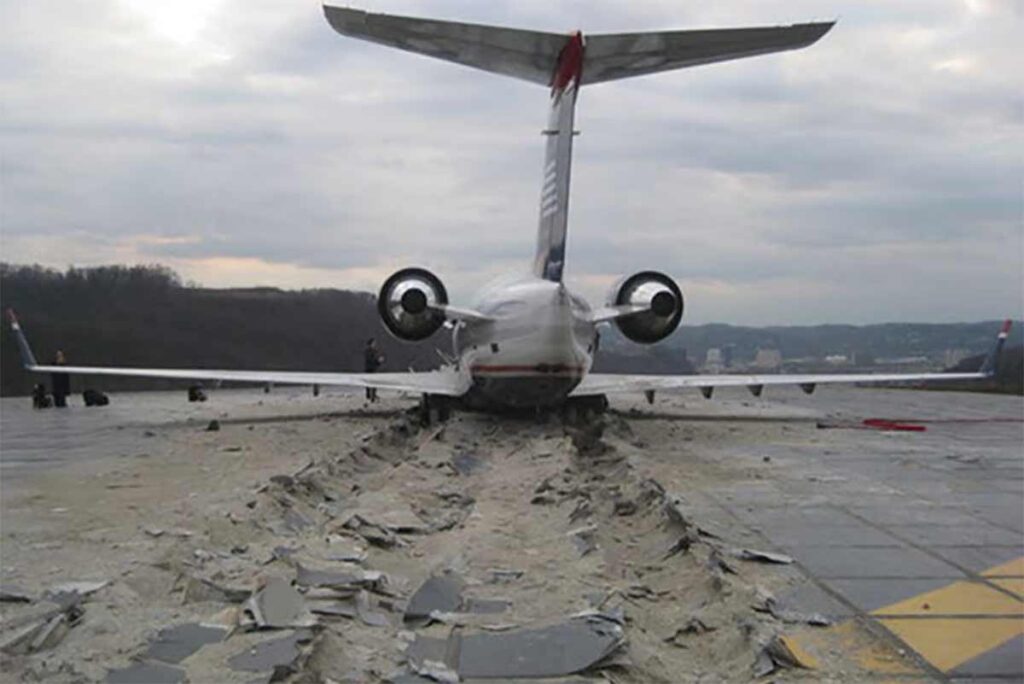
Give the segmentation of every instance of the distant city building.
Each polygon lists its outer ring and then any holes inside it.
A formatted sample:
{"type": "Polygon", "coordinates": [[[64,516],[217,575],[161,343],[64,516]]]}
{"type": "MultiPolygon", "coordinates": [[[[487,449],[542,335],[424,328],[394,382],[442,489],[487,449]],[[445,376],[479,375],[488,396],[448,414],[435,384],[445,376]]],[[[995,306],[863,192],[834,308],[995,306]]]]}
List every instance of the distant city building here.
{"type": "Polygon", "coordinates": [[[969,351],[962,349],[947,349],[944,353],[944,367],[950,367],[954,366],[966,358],[970,355],[969,351]]]}
{"type": "Polygon", "coordinates": [[[705,372],[717,373],[722,371],[724,367],[721,349],[717,348],[710,348],[707,350],[704,368],[705,372]]]}
{"type": "Polygon", "coordinates": [[[735,345],[730,344],[722,348],[722,364],[728,369],[734,365],[735,345]]]}
{"type": "Polygon", "coordinates": [[[844,354],[837,354],[835,355],[829,355],[825,357],[825,362],[830,365],[834,365],[836,366],[843,365],[847,365],[851,362],[848,356],[844,354]]]}
{"type": "Polygon", "coordinates": [[[752,365],[756,368],[767,370],[778,370],[782,365],[782,356],[780,351],[775,349],[758,349],[756,353],[755,358],[752,365]]]}

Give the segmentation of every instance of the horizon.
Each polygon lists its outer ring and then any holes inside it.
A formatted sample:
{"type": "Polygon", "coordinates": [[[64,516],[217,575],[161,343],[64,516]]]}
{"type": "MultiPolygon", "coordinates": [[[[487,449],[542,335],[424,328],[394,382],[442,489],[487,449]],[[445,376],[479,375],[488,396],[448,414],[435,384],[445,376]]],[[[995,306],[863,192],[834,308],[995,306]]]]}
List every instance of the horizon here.
{"type": "MultiPolygon", "coordinates": [[[[141,264],[101,264],[93,266],[68,266],[62,269],[38,264],[21,264],[3,261],[0,266],[13,269],[26,268],[41,268],[47,271],[65,276],[72,270],[86,271],[94,269],[111,268],[163,268],[177,280],[177,286],[186,289],[199,289],[215,291],[235,291],[274,290],[287,293],[296,293],[322,291],[334,291],[364,294],[376,297],[378,292],[365,289],[346,288],[326,285],[313,287],[294,287],[271,285],[247,285],[209,286],[202,283],[184,280],[178,273],[166,265],[157,263],[141,264]]],[[[1000,323],[1008,319],[1012,321],[1014,335],[1024,331],[1024,318],[1006,317],[984,318],[970,320],[950,321],[891,320],[868,323],[826,322],[814,322],[794,324],[780,323],[750,324],[714,320],[702,322],[687,321],[685,315],[679,329],[696,327],[719,326],[741,328],[811,328],[835,326],[862,328],[874,326],[897,325],[942,326],[974,325],[1000,323]]]]}
{"type": "MultiPolygon", "coordinates": [[[[500,271],[525,270],[534,251],[546,89],[340,37],[330,29],[318,4],[187,2],[100,0],[87,8],[23,5],[5,22],[0,75],[6,107],[0,126],[0,246],[6,259],[47,265],[160,262],[206,287],[338,288],[373,292],[396,269],[415,264],[434,270],[460,305],[500,271]]],[[[1019,145],[1024,129],[1019,103],[1019,5],[993,0],[892,3],[776,1],[673,7],[654,0],[549,3],[452,0],[368,0],[357,5],[372,11],[562,32],[579,27],[587,33],[784,24],[841,16],[830,33],[808,49],[584,88],[580,100],[565,281],[598,306],[615,280],[640,270],[659,269],[678,279],[687,302],[686,325],[726,320],[749,326],[1017,319],[1024,315],[1024,240],[1019,145]]]]}

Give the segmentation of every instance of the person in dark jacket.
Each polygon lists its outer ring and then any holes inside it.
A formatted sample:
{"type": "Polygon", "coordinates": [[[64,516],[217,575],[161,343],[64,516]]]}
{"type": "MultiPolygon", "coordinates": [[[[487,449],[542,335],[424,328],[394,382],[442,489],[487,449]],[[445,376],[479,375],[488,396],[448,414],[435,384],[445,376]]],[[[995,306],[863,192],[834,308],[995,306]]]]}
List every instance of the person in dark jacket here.
{"type": "MultiPolygon", "coordinates": [[[[364,350],[364,372],[369,373],[375,373],[383,363],[385,359],[384,355],[377,349],[375,338],[370,337],[367,341],[364,350]]],[[[375,388],[366,388],[366,399],[372,402],[377,402],[377,392],[375,388]]]]}
{"type": "MultiPolygon", "coordinates": [[[[53,405],[56,407],[67,407],[66,398],[70,393],[70,378],[69,374],[56,372],[51,374],[51,386],[53,398],[53,405]]],[[[53,365],[66,365],[66,359],[63,351],[59,350],[56,353],[53,365]]]]}

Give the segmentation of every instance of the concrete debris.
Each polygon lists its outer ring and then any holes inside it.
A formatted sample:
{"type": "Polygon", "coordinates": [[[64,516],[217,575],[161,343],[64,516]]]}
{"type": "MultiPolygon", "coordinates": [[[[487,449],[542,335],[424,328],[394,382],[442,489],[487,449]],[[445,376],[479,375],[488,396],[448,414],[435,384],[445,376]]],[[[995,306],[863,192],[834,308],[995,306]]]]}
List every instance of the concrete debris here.
{"type": "Polygon", "coordinates": [[[360,591],[355,598],[356,607],[358,616],[365,625],[373,627],[387,627],[391,625],[391,621],[387,614],[377,609],[378,605],[368,592],[364,591],[360,591]]]}
{"type": "Polygon", "coordinates": [[[709,570],[723,572],[727,574],[735,575],[738,574],[736,569],[724,559],[718,549],[712,549],[707,560],[706,564],[709,570]]]}
{"type": "Polygon", "coordinates": [[[701,635],[716,630],[717,627],[710,625],[699,617],[694,616],[688,619],[684,625],[678,628],[669,636],[663,640],[667,643],[678,644],[682,642],[682,637],[701,635]]]}
{"type": "Polygon", "coordinates": [[[149,536],[156,538],[158,538],[164,535],[166,531],[160,528],[148,527],[144,528],[144,532],[149,536]]]}
{"type": "Polygon", "coordinates": [[[289,584],[283,579],[276,577],[269,580],[264,588],[250,598],[243,606],[244,611],[250,615],[255,626],[260,629],[267,628],[291,628],[310,627],[316,624],[316,618],[307,609],[303,597],[289,584]]]}
{"type": "Polygon", "coordinates": [[[384,497],[364,495],[359,502],[359,507],[349,513],[349,518],[344,522],[345,527],[351,527],[349,523],[355,518],[361,525],[372,525],[395,533],[416,534],[421,534],[429,532],[429,526],[421,519],[405,504],[389,500],[384,497]]]}
{"type": "Polygon", "coordinates": [[[303,646],[313,640],[313,633],[309,630],[297,630],[286,636],[262,642],[231,657],[227,662],[233,670],[252,672],[271,672],[270,681],[278,681],[299,670],[301,661],[307,654],[303,646]]]}
{"type": "Polygon", "coordinates": [[[755,678],[763,677],[774,672],[778,669],[806,669],[811,670],[819,668],[818,660],[805,650],[793,639],[784,635],[776,635],[769,640],[759,653],[754,665],[753,672],[755,678]]]}
{"type": "Polygon", "coordinates": [[[387,582],[387,578],[383,573],[376,571],[357,570],[353,572],[342,572],[330,570],[321,570],[308,568],[300,563],[296,563],[297,574],[296,579],[297,584],[304,587],[325,587],[335,589],[348,589],[354,593],[360,589],[375,589],[382,588],[387,582]]]}
{"type": "Polygon", "coordinates": [[[430,622],[432,613],[459,613],[463,603],[462,594],[465,584],[462,579],[452,572],[432,577],[425,581],[410,598],[403,617],[405,624],[420,626],[430,622]]]}
{"type": "Polygon", "coordinates": [[[358,534],[369,544],[380,548],[387,549],[406,545],[403,541],[389,529],[373,523],[358,515],[353,515],[345,522],[344,527],[358,534]]]}
{"type": "Polygon", "coordinates": [[[585,556],[592,552],[598,548],[596,537],[597,527],[594,525],[588,525],[583,527],[577,528],[566,533],[579,553],[581,557],[585,556]]]}
{"type": "Polygon", "coordinates": [[[161,630],[151,642],[143,657],[148,660],[177,664],[197,651],[206,644],[220,642],[228,636],[228,629],[193,623],[189,623],[175,626],[161,630]]]}
{"type": "Polygon", "coordinates": [[[672,544],[666,552],[663,558],[666,559],[679,554],[683,554],[688,552],[694,543],[694,539],[689,534],[683,534],[677,541],[672,544]]]}
{"type": "Polygon", "coordinates": [[[795,560],[787,555],[778,553],[744,548],[742,549],[734,549],[731,553],[732,556],[741,560],[766,563],[779,564],[792,564],[795,560]]]}
{"type": "Polygon", "coordinates": [[[341,617],[353,619],[359,616],[358,609],[355,602],[355,596],[337,600],[316,600],[308,602],[308,607],[313,614],[329,617],[341,617]]]}
{"type": "MultiPolygon", "coordinates": [[[[21,655],[47,650],[57,645],[66,635],[71,628],[79,623],[84,612],[80,605],[81,597],[78,593],[62,593],[49,600],[54,602],[53,607],[31,616],[27,625],[7,636],[0,644],[0,652],[10,655],[21,655]]],[[[12,629],[16,624],[9,625],[12,629]]]]}
{"type": "Polygon", "coordinates": [[[51,587],[44,595],[44,597],[53,596],[59,596],[65,594],[76,594],[83,597],[93,594],[108,585],[110,581],[105,580],[101,581],[79,581],[65,582],[51,587]]]}
{"type": "Polygon", "coordinates": [[[469,475],[481,469],[484,464],[481,459],[468,453],[461,452],[456,454],[450,459],[449,464],[453,471],[457,474],[463,476],[469,475]]]}
{"type": "Polygon", "coordinates": [[[621,499],[614,502],[613,514],[617,516],[631,516],[637,513],[638,509],[638,504],[632,500],[623,500],[621,499]]]}
{"type": "MultiPolygon", "coordinates": [[[[621,625],[600,615],[590,615],[542,628],[492,633],[485,632],[463,635],[456,630],[446,640],[418,636],[406,651],[412,670],[434,678],[434,673],[447,677],[454,675],[461,679],[482,678],[543,678],[564,676],[601,669],[614,661],[624,648],[625,642],[621,625]]],[[[449,678],[435,681],[460,681],[449,678]]]]}
{"type": "Polygon", "coordinates": [[[496,584],[508,584],[520,579],[525,575],[524,571],[513,569],[491,569],[489,572],[489,583],[496,584]]]}
{"type": "Polygon", "coordinates": [[[107,671],[106,684],[180,684],[186,682],[186,673],[183,669],[160,663],[139,662],[126,668],[107,671]]]}
{"type": "Polygon", "coordinates": [[[32,601],[33,599],[29,593],[14,585],[8,584],[4,584],[0,586],[0,602],[23,602],[27,603],[32,601]]]}
{"type": "Polygon", "coordinates": [[[203,578],[190,576],[186,579],[182,599],[184,604],[202,602],[239,603],[243,602],[251,596],[252,592],[246,589],[223,586],[203,578]]]}

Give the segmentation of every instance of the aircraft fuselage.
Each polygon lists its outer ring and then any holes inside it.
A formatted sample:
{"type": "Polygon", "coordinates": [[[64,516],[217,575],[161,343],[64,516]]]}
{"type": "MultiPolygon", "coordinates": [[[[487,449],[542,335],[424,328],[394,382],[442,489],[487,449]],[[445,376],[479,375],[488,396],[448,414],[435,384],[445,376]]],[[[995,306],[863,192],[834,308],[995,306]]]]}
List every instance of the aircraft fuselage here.
{"type": "Polygon", "coordinates": [[[528,277],[501,279],[485,289],[474,309],[494,319],[486,323],[458,324],[454,330],[453,342],[461,371],[470,375],[474,392],[486,401],[516,407],[561,404],[590,370],[597,344],[597,328],[589,319],[590,307],[583,298],[570,292],[564,283],[528,277]]]}

